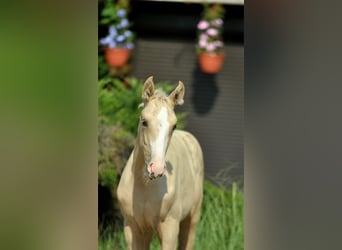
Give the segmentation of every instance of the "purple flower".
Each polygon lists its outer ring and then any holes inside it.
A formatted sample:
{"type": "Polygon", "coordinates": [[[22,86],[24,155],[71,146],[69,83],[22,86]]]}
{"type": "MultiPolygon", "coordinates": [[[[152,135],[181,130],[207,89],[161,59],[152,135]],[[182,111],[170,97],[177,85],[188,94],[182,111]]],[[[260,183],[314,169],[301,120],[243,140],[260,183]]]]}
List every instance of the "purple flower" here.
{"type": "Polygon", "coordinates": [[[132,32],[130,30],[126,30],[124,33],[124,36],[127,38],[131,36],[132,36],[132,32]]]}
{"type": "Polygon", "coordinates": [[[223,20],[221,19],[216,19],[212,21],[212,23],[215,27],[219,27],[222,26],[223,22],[223,20]]]}
{"type": "Polygon", "coordinates": [[[115,48],[116,46],[117,45],[115,41],[111,40],[108,45],[109,48],[115,48]]]}
{"type": "Polygon", "coordinates": [[[120,35],[116,37],[116,41],[120,43],[121,41],[122,43],[125,39],[125,36],[121,35],[120,35]]]}
{"type": "Polygon", "coordinates": [[[127,13],[125,9],[119,9],[117,12],[117,16],[123,18],[121,17],[125,17],[127,13]]]}
{"type": "Polygon", "coordinates": [[[108,31],[108,35],[105,37],[100,39],[99,42],[100,45],[105,46],[111,48],[121,47],[126,48],[133,49],[134,47],[133,41],[134,37],[134,33],[130,30],[129,31],[129,26],[130,24],[128,19],[126,18],[127,12],[125,9],[120,9],[116,12],[118,19],[119,17],[118,24],[109,26],[108,31]]]}
{"type": "Polygon", "coordinates": [[[218,30],[214,28],[211,28],[207,30],[207,34],[210,36],[214,36],[218,35],[218,30]]]}
{"type": "Polygon", "coordinates": [[[207,21],[203,21],[203,20],[199,22],[197,26],[198,29],[203,30],[207,29],[209,27],[209,23],[207,21]]]}
{"type": "Polygon", "coordinates": [[[118,23],[118,28],[121,28],[119,29],[127,27],[129,24],[128,20],[126,19],[122,19],[120,23],[119,25],[118,23]]]}
{"type": "Polygon", "coordinates": [[[112,25],[109,29],[109,33],[111,37],[113,37],[117,35],[117,31],[115,27],[113,26],[112,25]]]}
{"type": "Polygon", "coordinates": [[[102,45],[106,45],[110,43],[111,41],[111,39],[108,35],[107,37],[100,39],[100,44],[102,45]]]}

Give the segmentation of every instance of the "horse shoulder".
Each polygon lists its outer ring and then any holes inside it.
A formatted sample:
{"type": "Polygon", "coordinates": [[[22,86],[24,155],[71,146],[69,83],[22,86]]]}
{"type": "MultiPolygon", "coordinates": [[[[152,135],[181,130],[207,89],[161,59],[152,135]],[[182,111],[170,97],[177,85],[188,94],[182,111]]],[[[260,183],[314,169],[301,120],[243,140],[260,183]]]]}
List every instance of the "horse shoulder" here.
{"type": "Polygon", "coordinates": [[[203,155],[201,147],[197,139],[189,132],[181,130],[176,130],[174,135],[175,139],[172,141],[174,145],[174,149],[181,160],[182,162],[187,161],[188,165],[186,169],[193,171],[191,172],[196,176],[200,175],[199,176],[203,175],[204,168],[203,155]]]}
{"type": "Polygon", "coordinates": [[[132,205],[132,201],[133,197],[132,198],[133,190],[133,179],[132,172],[133,156],[133,152],[132,152],[125,166],[121,176],[119,184],[117,190],[117,198],[119,202],[121,209],[124,214],[132,214],[132,208],[131,210],[132,205]]]}
{"type": "Polygon", "coordinates": [[[174,194],[172,202],[173,210],[177,213],[181,212],[181,217],[184,217],[193,207],[197,203],[201,200],[203,184],[203,158],[200,146],[196,138],[188,132],[180,130],[176,130],[173,135],[170,147],[170,151],[168,155],[168,159],[172,168],[172,177],[168,183],[168,189],[173,191],[174,194]]]}

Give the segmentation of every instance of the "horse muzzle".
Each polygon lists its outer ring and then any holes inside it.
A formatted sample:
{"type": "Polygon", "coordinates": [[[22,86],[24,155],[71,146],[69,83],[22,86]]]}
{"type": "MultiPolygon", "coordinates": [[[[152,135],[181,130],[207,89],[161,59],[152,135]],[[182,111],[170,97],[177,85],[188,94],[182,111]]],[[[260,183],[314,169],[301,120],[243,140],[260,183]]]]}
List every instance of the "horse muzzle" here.
{"type": "Polygon", "coordinates": [[[164,161],[160,162],[154,161],[152,161],[148,164],[147,169],[148,175],[150,179],[154,179],[158,177],[162,177],[163,176],[166,169],[166,165],[164,161]]]}

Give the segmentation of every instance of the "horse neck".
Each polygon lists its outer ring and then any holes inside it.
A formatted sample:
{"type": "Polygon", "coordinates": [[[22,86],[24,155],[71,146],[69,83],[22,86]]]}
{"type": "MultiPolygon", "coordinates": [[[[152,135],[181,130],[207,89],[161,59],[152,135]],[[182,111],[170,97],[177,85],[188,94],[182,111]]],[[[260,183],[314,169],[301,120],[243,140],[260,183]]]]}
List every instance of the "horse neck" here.
{"type": "Polygon", "coordinates": [[[138,132],[134,149],[133,161],[132,170],[135,179],[144,181],[145,177],[144,176],[146,170],[144,169],[145,167],[146,161],[144,156],[143,149],[139,142],[140,140],[140,133],[138,132]]]}

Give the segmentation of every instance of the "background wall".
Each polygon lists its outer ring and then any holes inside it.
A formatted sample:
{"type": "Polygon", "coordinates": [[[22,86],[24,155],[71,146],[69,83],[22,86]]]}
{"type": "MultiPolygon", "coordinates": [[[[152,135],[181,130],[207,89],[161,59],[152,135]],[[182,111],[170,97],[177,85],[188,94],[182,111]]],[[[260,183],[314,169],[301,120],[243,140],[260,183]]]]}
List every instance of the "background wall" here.
{"type": "Polygon", "coordinates": [[[131,17],[134,23],[134,28],[137,34],[137,44],[132,62],[133,68],[132,75],[143,80],[152,74],[156,82],[161,81],[168,81],[174,85],[181,79],[185,84],[186,89],[185,104],[176,110],[188,111],[187,129],[197,137],[201,144],[204,152],[206,178],[213,179],[222,169],[233,168],[229,173],[230,178],[243,178],[243,134],[244,58],[243,35],[243,6],[225,5],[226,13],[224,32],[224,36],[226,47],[226,58],[222,71],[216,75],[210,75],[202,73],[198,66],[195,48],[196,40],[196,27],[203,7],[199,4],[193,4],[140,1],[132,1],[132,10],[131,17]]]}

